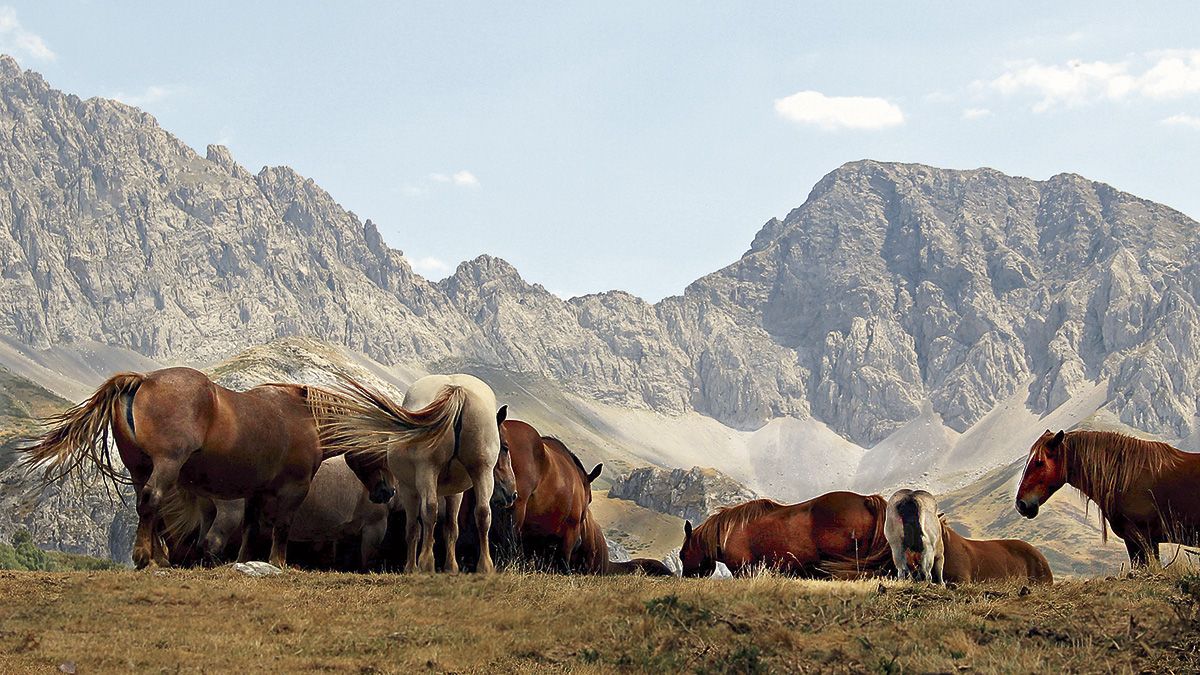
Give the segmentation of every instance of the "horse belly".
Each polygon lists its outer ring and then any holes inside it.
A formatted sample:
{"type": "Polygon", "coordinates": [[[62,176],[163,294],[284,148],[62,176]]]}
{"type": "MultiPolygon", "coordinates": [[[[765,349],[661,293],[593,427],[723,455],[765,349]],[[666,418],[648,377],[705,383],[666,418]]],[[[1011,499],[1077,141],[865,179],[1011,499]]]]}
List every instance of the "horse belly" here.
{"type": "Polygon", "coordinates": [[[212,451],[203,448],[193,454],[180,470],[180,483],[196,492],[218,499],[234,499],[252,496],[266,487],[279,473],[278,462],[263,463],[261,457],[245,453],[212,451]]]}

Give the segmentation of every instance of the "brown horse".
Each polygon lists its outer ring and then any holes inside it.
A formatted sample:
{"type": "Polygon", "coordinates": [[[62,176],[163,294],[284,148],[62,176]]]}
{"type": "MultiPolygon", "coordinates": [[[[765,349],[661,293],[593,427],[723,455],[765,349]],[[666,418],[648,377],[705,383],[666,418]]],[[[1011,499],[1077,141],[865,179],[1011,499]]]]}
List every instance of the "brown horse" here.
{"type": "Polygon", "coordinates": [[[942,520],[941,525],[944,544],[944,564],[943,573],[944,581],[950,583],[970,583],[1014,579],[1021,579],[1036,583],[1052,583],[1053,577],[1049,564],[1043,554],[1033,546],[1021,540],[975,540],[966,538],[956,532],[942,520]]]}
{"type": "Polygon", "coordinates": [[[1138,439],[1118,433],[1094,431],[1052,432],[1048,430],[1032,445],[1016,498],[1016,509],[1027,518],[1035,518],[1041,505],[1066,483],[1073,485],[1088,499],[1097,504],[1101,515],[1102,538],[1106,541],[1108,528],[1123,539],[1133,566],[1145,566],[1150,558],[1159,559],[1159,544],[1167,542],[1189,545],[1200,543],[1200,455],[1183,452],[1165,443],[1138,439]]]}
{"type": "MultiPolygon", "coordinates": [[[[247,560],[260,531],[271,531],[270,562],[281,566],[286,564],[286,544],[294,512],[307,494],[310,482],[322,460],[341,451],[323,451],[311,407],[313,397],[321,398],[331,410],[334,395],[314,387],[269,383],[244,392],[231,391],[212,382],[204,373],[188,368],[167,368],[146,374],[122,373],[109,378],[87,401],[47,421],[52,428],[23,450],[33,466],[44,465],[43,479],[50,482],[91,467],[113,483],[131,482],[136,490],[139,522],[133,555],[137,567],[170,564],[160,510],[172,492],[215,499],[246,499],[246,525],[239,559],[247,560]],[[120,458],[130,475],[127,480],[112,461],[107,441],[110,426],[120,458]]],[[[444,392],[421,411],[405,412],[403,423],[408,434],[417,439],[442,438],[456,422],[452,415],[446,415],[450,393],[444,392]]]]}
{"type": "Polygon", "coordinates": [[[766,498],[724,508],[693,529],[690,522],[685,523],[684,540],[680,553],[684,577],[711,576],[717,562],[722,562],[736,575],[748,573],[761,566],[775,569],[783,573],[807,577],[855,577],[890,564],[891,555],[883,529],[886,501],[880,496],[837,491],[797,504],[784,506],[766,498]]]}
{"type": "Polygon", "coordinates": [[[580,545],[584,518],[591,500],[591,483],[601,472],[602,464],[587,472],[576,455],[557,439],[540,435],[532,426],[518,420],[507,420],[501,426],[508,445],[516,478],[518,495],[513,512],[514,528],[520,539],[524,554],[538,561],[551,563],[562,571],[573,569],[572,559],[580,545]]]}

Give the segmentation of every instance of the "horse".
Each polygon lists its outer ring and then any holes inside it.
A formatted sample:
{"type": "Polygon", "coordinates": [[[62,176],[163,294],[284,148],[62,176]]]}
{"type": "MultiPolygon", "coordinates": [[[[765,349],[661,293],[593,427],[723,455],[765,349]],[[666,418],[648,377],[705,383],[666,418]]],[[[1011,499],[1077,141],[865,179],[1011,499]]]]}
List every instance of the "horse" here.
{"type": "Polygon", "coordinates": [[[516,420],[507,420],[500,426],[508,444],[517,484],[517,498],[513,508],[513,528],[520,540],[520,546],[525,555],[541,562],[548,562],[564,572],[573,569],[572,559],[580,544],[583,521],[591,498],[591,485],[604,466],[600,463],[588,473],[576,455],[558,439],[542,435],[529,424],[516,420]]]}
{"type": "MultiPolygon", "coordinates": [[[[173,367],[144,374],[120,373],[106,380],[87,401],[47,420],[48,430],[22,449],[32,468],[43,467],[42,481],[51,482],[71,474],[82,475],[89,466],[109,482],[134,485],[139,523],[132,557],[138,568],[171,563],[160,512],[169,495],[226,500],[246,498],[246,524],[238,559],[247,561],[260,531],[271,532],[270,563],[286,567],[286,545],[294,512],[305,496],[320,462],[342,451],[322,447],[310,405],[319,388],[288,384],[266,384],[239,393],[214,384],[205,374],[191,368],[173,367]],[[108,447],[109,429],[129,478],[115,466],[108,447]]],[[[429,409],[404,418],[406,431],[418,440],[443,435],[450,424],[440,413],[448,401],[439,398],[429,409]]]]}
{"type": "Polygon", "coordinates": [[[1200,545],[1200,459],[1200,455],[1184,452],[1166,443],[1139,439],[1114,432],[1090,431],[1052,432],[1047,429],[1031,448],[1016,496],[1016,510],[1027,519],[1036,517],[1042,504],[1065,484],[1070,483],[1099,508],[1103,541],[1107,541],[1108,528],[1125,542],[1132,567],[1146,566],[1152,557],[1159,562],[1159,544],[1166,542],[1188,545],[1200,545]]]}
{"type": "Polygon", "coordinates": [[[1053,575],[1048,562],[1042,553],[1032,545],[1020,540],[979,540],[969,539],[957,533],[942,520],[940,526],[945,558],[943,574],[946,583],[973,583],[1014,579],[1024,580],[1035,583],[1052,583],[1053,575]]]}
{"type": "Polygon", "coordinates": [[[936,501],[932,494],[924,490],[901,489],[895,492],[888,501],[884,530],[899,577],[903,580],[931,581],[936,584],[943,584],[944,542],[942,535],[942,524],[938,518],[936,501]]]}
{"type": "Polygon", "coordinates": [[[683,543],[680,552],[684,577],[711,576],[717,562],[723,562],[734,575],[745,575],[760,565],[773,568],[785,574],[807,577],[856,577],[890,563],[890,553],[883,530],[886,501],[880,496],[837,491],[798,504],[783,505],[768,499],[760,499],[721,509],[694,529],[690,521],[685,522],[683,543]]]}
{"type": "MultiPolygon", "coordinates": [[[[476,377],[461,375],[430,375],[417,380],[408,391],[401,407],[375,388],[345,376],[332,405],[316,407],[323,443],[341,453],[385,457],[406,517],[406,571],[435,572],[436,566],[433,548],[441,497],[455,496],[446,501],[446,517],[442,522],[447,550],[455,550],[458,533],[458,514],[462,492],[473,486],[480,498],[474,512],[480,551],[479,572],[490,573],[495,570],[488,544],[493,492],[499,490],[503,501],[511,502],[517,495],[504,493],[504,486],[497,486],[492,475],[500,454],[500,440],[494,412],[497,408],[493,390],[476,377]],[[437,409],[442,428],[453,427],[453,436],[418,437],[411,433],[406,418],[414,408],[437,409]]],[[[448,556],[445,567],[447,572],[458,572],[456,556],[448,556]]]]}

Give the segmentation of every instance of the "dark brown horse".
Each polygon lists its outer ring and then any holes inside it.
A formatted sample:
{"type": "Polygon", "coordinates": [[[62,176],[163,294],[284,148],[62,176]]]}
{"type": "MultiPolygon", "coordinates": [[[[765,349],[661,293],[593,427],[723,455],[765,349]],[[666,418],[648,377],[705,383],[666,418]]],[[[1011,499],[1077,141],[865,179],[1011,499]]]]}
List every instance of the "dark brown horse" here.
{"type": "Polygon", "coordinates": [[[1152,557],[1158,561],[1160,544],[1166,542],[1188,545],[1200,545],[1200,455],[1186,453],[1165,443],[1138,439],[1118,433],[1094,431],[1052,432],[1048,430],[1032,445],[1016,498],[1016,509],[1026,518],[1035,518],[1042,504],[1067,482],[1099,507],[1103,537],[1106,541],[1108,528],[1123,539],[1133,566],[1145,566],[1152,557]]]}
{"type": "MultiPolygon", "coordinates": [[[[122,373],[109,378],[87,401],[47,421],[52,428],[23,450],[33,464],[44,466],[43,480],[51,481],[92,468],[112,482],[132,482],[136,492],[139,523],[133,554],[137,567],[169,564],[169,551],[163,536],[162,505],[172,492],[220,500],[247,499],[244,534],[239,559],[248,560],[261,530],[271,532],[270,562],[286,565],[286,545],[293,515],[307,493],[312,478],[323,459],[341,453],[323,452],[311,406],[314,395],[332,409],[333,395],[318,388],[287,384],[266,384],[244,392],[231,391],[212,382],[204,373],[188,368],[167,368],[146,374],[122,373]],[[110,426],[121,460],[130,475],[126,480],[112,461],[108,444],[110,426]]],[[[445,393],[418,412],[405,412],[404,424],[413,437],[424,439],[442,438],[457,421],[446,412],[449,394],[445,393]]]]}
{"type": "Polygon", "coordinates": [[[950,583],[969,583],[1015,579],[1025,580],[1035,583],[1052,583],[1053,576],[1046,558],[1033,546],[1021,540],[976,540],[966,538],[954,531],[942,520],[945,561],[943,571],[944,581],[950,583]]]}
{"type": "Polygon", "coordinates": [[[509,447],[518,494],[513,513],[514,528],[520,538],[524,554],[539,561],[551,563],[562,571],[572,570],[572,557],[580,545],[584,517],[591,500],[591,483],[600,473],[603,465],[598,465],[590,472],[586,471],[577,456],[558,439],[542,436],[531,426],[518,420],[507,420],[502,425],[502,432],[509,447]]]}
{"type": "Polygon", "coordinates": [[[886,502],[881,496],[839,491],[829,493],[799,504],[783,505],[770,500],[761,499],[722,509],[693,529],[690,522],[685,524],[684,539],[680,554],[684,577],[711,576],[717,562],[723,562],[734,575],[749,573],[758,567],[772,568],[786,574],[808,577],[852,577],[877,570],[892,560],[883,529],[886,502]]]}

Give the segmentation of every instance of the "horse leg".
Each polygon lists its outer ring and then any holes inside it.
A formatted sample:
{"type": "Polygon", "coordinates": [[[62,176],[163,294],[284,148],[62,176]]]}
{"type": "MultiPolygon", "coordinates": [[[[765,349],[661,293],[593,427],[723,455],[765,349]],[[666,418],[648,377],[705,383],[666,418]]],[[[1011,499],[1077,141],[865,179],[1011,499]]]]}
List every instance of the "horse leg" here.
{"type": "Polygon", "coordinates": [[[933,583],[939,585],[945,585],[944,576],[944,565],[945,559],[944,555],[940,555],[935,560],[933,570],[933,583]]]}
{"type": "Polygon", "coordinates": [[[295,513],[308,493],[309,481],[293,481],[282,486],[271,499],[266,502],[265,521],[271,530],[272,541],[269,559],[270,563],[282,569],[287,566],[287,545],[290,526],[295,513]]]}
{"type": "Polygon", "coordinates": [[[243,534],[241,546],[238,555],[238,562],[247,562],[253,559],[258,546],[262,528],[262,517],[263,505],[261,497],[247,498],[243,522],[243,534]]]}
{"type": "Polygon", "coordinates": [[[360,570],[365,572],[370,570],[377,557],[387,531],[387,518],[383,517],[377,522],[368,523],[362,530],[360,540],[360,570]]]}
{"type": "Polygon", "coordinates": [[[399,495],[405,514],[405,524],[406,558],[403,570],[406,573],[416,572],[420,541],[420,507],[421,503],[418,494],[405,488],[399,495]]]}
{"type": "Polygon", "coordinates": [[[459,534],[458,518],[463,498],[463,493],[446,496],[444,500],[445,510],[443,516],[442,529],[446,555],[444,571],[450,573],[459,573],[459,567],[457,556],[457,542],[459,534]]]}
{"type": "Polygon", "coordinates": [[[473,467],[471,471],[471,476],[475,493],[475,519],[478,532],[479,558],[476,571],[483,574],[490,574],[494,572],[494,563],[490,552],[489,535],[492,518],[490,504],[494,489],[493,466],[482,465],[473,467]]]}
{"type": "MultiPolygon", "coordinates": [[[[1124,539],[1128,554],[1130,558],[1131,568],[1141,568],[1147,566],[1149,561],[1148,546],[1138,533],[1131,533],[1124,539]]],[[[1155,551],[1157,556],[1157,546],[1155,546],[1155,551]]]]}
{"type": "Polygon", "coordinates": [[[137,511],[139,522],[134,550],[134,561],[139,569],[149,565],[166,567],[170,565],[167,548],[162,538],[162,524],[159,512],[168,490],[176,485],[182,462],[177,460],[160,457],[159,461],[155,462],[149,478],[137,493],[137,511]]]}
{"type": "Polygon", "coordinates": [[[437,477],[435,473],[430,471],[414,476],[419,496],[419,521],[421,538],[420,549],[417,559],[417,569],[424,573],[436,573],[436,563],[434,549],[434,540],[437,527],[439,504],[440,499],[437,494],[437,477]]]}

